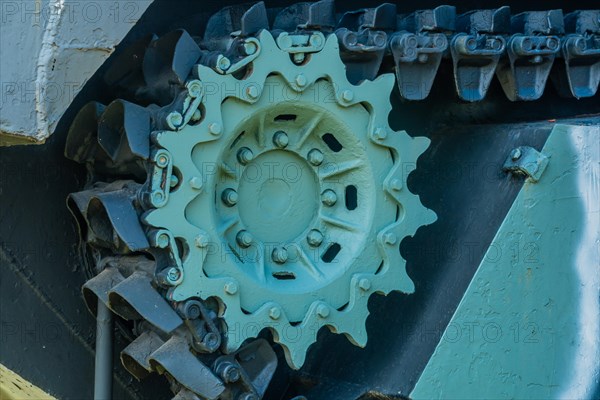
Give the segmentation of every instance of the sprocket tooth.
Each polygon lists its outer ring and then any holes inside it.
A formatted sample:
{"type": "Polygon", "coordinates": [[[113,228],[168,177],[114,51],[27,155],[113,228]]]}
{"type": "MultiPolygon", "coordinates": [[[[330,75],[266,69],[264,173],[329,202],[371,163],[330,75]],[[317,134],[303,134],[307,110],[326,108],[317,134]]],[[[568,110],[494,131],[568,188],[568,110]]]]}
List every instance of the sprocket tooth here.
{"type": "Polygon", "coordinates": [[[153,353],[165,343],[158,335],[151,331],[145,331],[132,342],[121,352],[120,357],[123,367],[132,375],[137,379],[140,380],[144,378],[152,372],[152,367],[148,359],[152,353],[153,353]]]}
{"type": "Polygon", "coordinates": [[[201,55],[201,50],[189,33],[184,30],[175,30],[152,42],[148,47],[145,53],[143,63],[143,70],[144,80],[149,83],[145,95],[161,106],[166,106],[174,100],[178,93],[185,89],[185,82],[201,55]]]}
{"type": "Polygon", "coordinates": [[[79,163],[93,162],[97,154],[97,146],[98,122],[102,113],[104,112],[106,106],[98,102],[93,101],[88,103],[79,110],[70,127],[68,132],[64,155],[68,158],[79,163]]]}
{"type": "Polygon", "coordinates": [[[82,293],[88,310],[95,316],[97,315],[98,300],[102,301],[108,308],[109,305],[108,292],[115,286],[126,279],[116,268],[106,268],[93,278],[87,281],[82,288],[82,293]]]}
{"type": "Polygon", "coordinates": [[[151,121],[150,112],[146,109],[137,105],[124,100],[118,99],[109,104],[106,108],[100,119],[98,130],[98,141],[101,147],[112,161],[116,163],[124,163],[133,161],[136,159],[148,160],[150,149],[150,137],[149,139],[151,121]]]}
{"type": "Polygon", "coordinates": [[[183,324],[183,320],[179,316],[161,295],[152,287],[152,277],[144,272],[136,271],[128,278],[111,289],[108,296],[110,309],[126,320],[131,320],[144,319],[165,333],[169,334],[183,324]]]}
{"type": "Polygon", "coordinates": [[[104,75],[104,82],[117,91],[119,97],[127,96],[129,98],[135,98],[136,92],[141,88],[146,86],[143,73],[143,62],[145,53],[149,45],[158,38],[155,34],[147,34],[130,45],[113,60],[110,66],[104,75]]]}
{"type": "Polygon", "coordinates": [[[224,392],[225,388],[222,381],[215,376],[209,367],[200,362],[190,351],[189,346],[186,340],[178,336],[173,336],[163,345],[150,355],[149,361],[153,368],[160,373],[166,372],[178,382],[186,388],[203,398],[211,400],[216,399],[224,392]]]}

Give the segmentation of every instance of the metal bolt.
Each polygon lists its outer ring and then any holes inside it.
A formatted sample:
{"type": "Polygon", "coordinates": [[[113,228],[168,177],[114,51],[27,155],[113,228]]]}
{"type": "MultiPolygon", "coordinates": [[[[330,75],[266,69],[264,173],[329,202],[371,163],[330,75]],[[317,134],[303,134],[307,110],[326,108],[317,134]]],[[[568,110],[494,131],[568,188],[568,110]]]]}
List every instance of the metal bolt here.
{"type": "Polygon", "coordinates": [[[253,241],[253,237],[251,233],[245,230],[240,230],[236,236],[236,240],[239,246],[243,248],[247,248],[251,245],[253,241]]]}
{"type": "Polygon", "coordinates": [[[393,233],[389,232],[391,233],[386,233],[383,238],[385,243],[389,245],[394,245],[397,241],[397,236],[393,233]]]}
{"type": "Polygon", "coordinates": [[[172,284],[176,284],[179,280],[181,277],[181,272],[178,268],[174,267],[170,267],[167,272],[166,277],[167,281],[172,284]]]}
{"type": "Polygon", "coordinates": [[[475,50],[477,47],[477,42],[475,38],[469,38],[466,42],[466,47],[470,50],[475,50]]]}
{"type": "Polygon", "coordinates": [[[173,188],[179,184],[179,178],[175,175],[171,175],[169,185],[170,183],[170,187],[173,188]]]}
{"type": "Polygon", "coordinates": [[[390,181],[390,188],[394,191],[400,191],[402,188],[402,181],[399,179],[395,178],[390,181]]]}
{"type": "Polygon", "coordinates": [[[274,320],[278,320],[279,319],[281,315],[281,311],[279,307],[272,307],[269,311],[269,317],[274,320]]]}
{"type": "Polygon", "coordinates": [[[158,157],[157,162],[157,166],[158,166],[162,168],[166,167],[168,165],[169,159],[166,155],[162,154],[158,157]]]}
{"type": "Polygon", "coordinates": [[[531,60],[532,63],[535,64],[539,64],[543,62],[543,57],[539,55],[535,55],[531,60]]]}
{"type": "Polygon", "coordinates": [[[164,195],[162,191],[157,190],[153,192],[152,193],[151,195],[152,203],[157,204],[161,203],[164,199],[164,195]]]}
{"type": "Polygon", "coordinates": [[[201,111],[198,109],[196,110],[195,110],[191,118],[192,121],[199,121],[201,119],[202,115],[201,111]]]}
{"type": "Polygon", "coordinates": [[[322,44],[322,39],[320,35],[316,34],[312,34],[309,39],[309,43],[311,46],[318,47],[322,44]]]}
{"type": "Polygon", "coordinates": [[[235,365],[231,363],[227,362],[225,366],[220,368],[221,369],[221,373],[220,374],[223,379],[226,383],[232,383],[237,382],[240,378],[240,373],[239,368],[235,365]]]}
{"type": "Polygon", "coordinates": [[[195,98],[199,97],[202,93],[202,84],[200,81],[196,80],[191,80],[193,81],[188,82],[186,86],[187,86],[188,92],[190,96],[195,98]]]}
{"type": "Polygon", "coordinates": [[[520,148],[516,148],[512,150],[511,155],[511,159],[514,161],[518,160],[522,155],[521,149],[520,148]]]}
{"type": "Polygon", "coordinates": [[[166,119],[166,121],[168,125],[171,129],[175,129],[180,126],[183,122],[183,118],[181,114],[178,112],[173,112],[169,113],[166,119]]]}
{"type": "Polygon", "coordinates": [[[284,132],[283,131],[279,131],[274,134],[273,139],[273,143],[279,148],[285,148],[289,143],[289,139],[288,135],[284,132]]]}
{"type": "Polygon", "coordinates": [[[323,154],[320,150],[316,149],[311,149],[313,150],[310,150],[307,156],[308,161],[312,164],[312,165],[317,166],[321,165],[324,160],[324,156],[323,154]]]}
{"type": "Polygon", "coordinates": [[[375,130],[373,133],[374,138],[378,140],[384,140],[387,136],[387,132],[385,128],[379,127],[375,129],[375,130]]]}
{"type": "Polygon", "coordinates": [[[245,165],[251,161],[253,160],[254,156],[253,151],[246,147],[243,147],[238,151],[237,156],[238,161],[243,165],[245,165]]]}
{"type": "Polygon", "coordinates": [[[294,53],[293,56],[293,62],[296,64],[301,64],[305,59],[305,54],[303,53],[294,53]]]}
{"type": "Polygon", "coordinates": [[[258,48],[257,47],[256,43],[255,43],[251,41],[246,41],[243,46],[246,55],[251,55],[255,54],[258,48]]]}
{"type": "Polygon", "coordinates": [[[546,45],[550,50],[554,50],[558,48],[558,41],[554,38],[548,38],[546,41],[546,45]]]}
{"type": "Polygon", "coordinates": [[[202,248],[208,246],[210,238],[206,233],[201,233],[195,237],[194,242],[197,247],[202,248]]]}
{"type": "Polygon", "coordinates": [[[227,57],[220,55],[217,61],[217,66],[220,70],[225,71],[229,69],[231,65],[231,62],[227,57]]]}
{"type": "Polygon", "coordinates": [[[186,319],[196,319],[200,317],[201,313],[200,307],[199,306],[196,301],[192,300],[185,303],[183,309],[183,313],[186,319]]]}
{"type": "Polygon", "coordinates": [[[329,307],[323,304],[320,304],[317,308],[317,312],[318,316],[322,318],[326,318],[330,315],[330,311],[329,307]]]}
{"type": "Polygon", "coordinates": [[[334,206],[337,201],[337,197],[336,193],[332,190],[331,189],[327,189],[322,193],[321,197],[323,204],[327,205],[328,206],[334,206]]]}
{"type": "Polygon", "coordinates": [[[246,88],[246,95],[252,99],[256,99],[257,98],[259,94],[258,89],[256,86],[253,85],[246,88]]]}
{"type": "Polygon", "coordinates": [[[224,285],[224,290],[227,294],[231,295],[235,295],[237,293],[238,289],[238,287],[236,283],[232,281],[229,282],[224,285]]]}
{"type": "Polygon", "coordinates": [[[220,135],[222,132],[222,128],[221,124],[217,122],[212,122],[208,127],[210,133],[214,135],[220,135]]]}
{"type": "Polygon", "coordinates": [[[364,291],[368,291],[371,287],[371,283],[369,279],[365,278],[361,278],[359,282],[359,288],[364,291]]]}
{"type": "Polygon", "coordinates": [[[194,189],[199,190],[202,188],[203,184],[202,178],[200,177],[192,177],[189,181],[190,187],[194,189]]]}
{"type": "Polygon", "coordinates": [[[224,203],[228,206],[231,207],[237,204],[238,199],[238,195],[236,191],[234,189],[228,188],[223,191],[222,194],[221,198],[224,203]]]}
{"type": "Polygon", "coordinates": [[[346,102],[351,102],[354,98],[354,93],[350,90],[344,90],[342,93],[342,99],[346,102]]]}
{"type": "Polygon", "coordinates": [[[220,342],[220,338],[219,337],[216,333],[210,332],[209,331],[204,337],[202,341],[207,348],[214,351],[218,348],[220,342]]]}
{"type": "Polygon", "coordinates": [[[423,64],[427,62],[429,59],[429,58],[428,54],[424,53],[420,53],[417,58],[418,62],[423,64]]]}
{"type": "Polygon", "coordinates": [[[386,36],[385,34],[377,33],[373,38],[373,43],[378,47],[383,47],[386,43],[386,36]]]}
{"type": "Polygon", "coordinates": [[[296,84],[300,87],[304,87],[307,83],[307,80],[305,75],[303,74],[298,74],[295,79],[296,84]]]}
{"type": "Polygon", "coordinates": [[[272,253],[272,257],[273,261],[279,264],[281,264],[285,263],[288,259],[288,251],[283,247],[276,247],[273,251],[272,253]]]}
{"type": "Polygon", "coordinates": [[[163,232],[156,237],[156,247],[165,249],[164,248],[168,247],[169,243],[169,236],[163,232]]]}
{"type": "Polygon", "coordinates": [[[239,400],[259,400],[259,399],[255,394],[251,393],[244,393],[246,394],[242,394],[238,399],[239,400]]]}
{"type": "Polygon", "coordinates": [[[324,237],[322,233],[318,230],[316,229],[312,229],[307,235],[307,241],[311,246],[316,247],[320,246],[322,242],[324,237]]]}

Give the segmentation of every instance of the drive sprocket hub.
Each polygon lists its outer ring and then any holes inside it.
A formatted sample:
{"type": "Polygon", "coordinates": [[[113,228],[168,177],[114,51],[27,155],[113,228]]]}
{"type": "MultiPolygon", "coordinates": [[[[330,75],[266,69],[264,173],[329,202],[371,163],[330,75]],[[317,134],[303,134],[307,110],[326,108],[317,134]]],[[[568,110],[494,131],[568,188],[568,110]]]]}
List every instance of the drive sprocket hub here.
{"type": "Polygon", "coordinates": [[[299,369],[320,328],[326,326],[335,333],[344,333],[354,345],[365,346],[367,339],[365,322],[368,315],[367,300],[372,293],[412,292],[414,287],[399,251],[400,239],[413,234],[420,225],[431,223],[435,218],[406,187],[407,170],[403,166],[415,165],[417,157],[427,148],[428,138],[411,138],[404,132],[393,132],[388,125],[389,96],[395,81],[391,73],[354,86],[348,82],[335,34],[328,37],[322,51],[312,54],[298,66],[277,44],[270,32],[264,31],[258,37],[257,56],[242,78],[218,73],[205,66],[197,65],[194,78],[202,84],[201,119],[176,131],[155,132],[154,141],[171,163],[178,183],[171,189],[166,202],[144,215],[146,224],[169,231],[183,247],[181,267],[167,296],[173,301],[217,297],[222,305],[220,313],[227,325],[227,350],[232,351],[265,328],[271,329],[275,341],[283,346],[289,365],[299,369]]]}

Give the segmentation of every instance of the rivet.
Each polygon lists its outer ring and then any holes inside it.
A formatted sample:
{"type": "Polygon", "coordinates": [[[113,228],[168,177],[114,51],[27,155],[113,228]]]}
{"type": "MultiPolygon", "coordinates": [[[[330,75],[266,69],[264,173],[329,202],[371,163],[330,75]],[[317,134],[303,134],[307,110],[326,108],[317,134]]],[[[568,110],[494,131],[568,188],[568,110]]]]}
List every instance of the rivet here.
{"type": "Polygon", "coordinates": [[[424,53],[420,53],[417,58],[417,61],[422,64],[426,63],[429,59],[429,58],[428,54],[424,53]]]}
{"type": "Polygon", "coordinates": [[[371,283],[369,279],[365,278],[361,278],[359,282],[359,288],[364,291],[368,291],[371,287],[371,283]]]}
{"type": "Polygon", "coordinates": [[[181,114],[178,112],[172,112],[170,113],[169,113],[166,119],[167,124],[171,129],[175,129],[180,126],[183,122],[183,118],[181,114]]]}
{"type": "Polygon", "coordinates": [[[273,261],[279,264],[281,264],[285,263],[288,259],[288,254],[287,250],[283,247],[276,247],[273,251],[272,253],[272,257],[273,261]]]}
{"type": "Polygon", "coordinates": [[[322,43],[322,39],[320,35],[316,34],[312,34],[310,37],[309,42],[311,46],[315,47],[319,47],[322,43]]]}
{"type": "Polygon", "coordinates": [[[337,197],[336,193],[332,190],[331,189],[327,189],[322,193],[321,197],[323,204],[327,205],[328,206],[333,206],[337,201],[337,197]]]}
{"type": "Polygon", "coordinates": [[[295,79],[296,84],[300,87],[304,87],[307,83],[307,80],[304,74],[298,74],[295,79]]]}
{"type": "Polygon", "coordinates": [[[195,110],[191,118],[192,121],[199,121],[201,119],[202,115],[201,111],[198,109],[196,110],[195,110]]]}
{"type": "Polygon", "coordinates": [[[289,137],[286,133],[282,131],[279,131],[274,134],[273,138],[273,142],[276,146],[280,148],[284,148],[288,145],[289,141],[289,137]]]}
{"type": "Polygon", "coordinates": [[[202,248],[206,247],[209,243],[209,239],[210,239],[208,235],[204,233],[201,233],[195,237],[194,242],[197,247],[202,248]]]}
{"type": "Polygon", "coordinates": [[[239,150],[237,154],[237,158],[240,163],[240,164],[245,165],[251,161],[253,160],[254,156],[253,151],[246,147],[244,147],[239,150]]]}
{"type": "Polygon", "coordinates": [[[164,195],[161,191],[157,190],[153,192],[152,192],[151,196],[153,204],[154,203],[161,203],[164,199],[164,195]]]}
{"type": "Polygon", "coordinates": [[[169,159],[166,155],[162,154],[158,157],[157,161],[157,165],[162,168],[166,167],[168,164],[169,159]]]}
{"type": "Polygon", "coordinates": [[[307,241],[311,246],[316,247],[320,246],[322,242],[324,237],[322,233],[318,230],[316,229],[312,229],[307,235],[307,241]]]}
{"type": "Polygon", "coordinates": [[[384,140],[387,136],[387,132],[385,128],[379,127],[375,129],[373,133],[373,137],[378,140],[384,140]]]}
{"type": "Polygon", "coordinates": [[[220,135],[222,132],[222,128],[221,124],[217,122],[213,122],[208,126],[209,132],[213,135],[220,135]]]}
{"type": "Polygon", "coordinates": [[[305,59],[305,54],[303,53],[294,53],[293,56],[293,62],[296,64],[301,64],[305,59]]]}
{"type": "Polygon", "coordinates": [[[386,233],[383,238],[386,244],[390,245],[394,245],[397,241],[397,236],[393,233],[389,232],[391,233],[386,233]]]}
{"type": "Polygon", "coordinates": [[[203,184],[202,178],[198,177],[192,177],[189,181],[190,187],[194,189],[199,190],[202,188],[203,184]]]}
{"type": "Polygon", "coordinates": [[[390,188],[394,191],[400,191],[402,188],[402,181],[399,179],[395,178],[390,181],[390,188]]]}
{"type": "Polygon", "coordinates": [[[162,233],[158,235],[156,239],[156,246],[159,248],[166,248],[169,244],[169,237],[167,234],[163,233],[162,233]]]}
{"type": "Polygon", "coordinates": [[[511,159],[514,161],[518,160],[521,157],[522,153],[520,149],[521,148],[515,148],[511,153],[511,159]]]}
{"type": "Polygon", "coordinates": [[[342,94],[342,99],[346,102],[351,102],[354,98],[354,93],[350,90],[344,90],[342,94]]]}
{"type": "Polygon", "coordinates": [[[323,304],[320,304],[317,308],[317,312],[318,316],[322,318],[326,318],[330,315],[330,311],[329,307],[323,304]]]}
{"type": "Polygon", "coordinates": [[[280,308],[276,307],[272,307],[269,311],[269,317],[274,320],[276,320],[280,318],[281,316],[281,312],[280,308]]]}
{"type": "Polygon", "coordinates": [[[247,248],[251,245],[253,241],[253,237],[251,233],[245,230],[240,230],[236,236],[236,240],[238,244],[240,247],[247,248]]]}
{"type": "Polygon", "coordinates": [[[251,55],[255,54],[257,50],[257,44],[251,41],[248,41],[244,43],[244,50],[246,54],[247,55],[251,55]]]}
{"type": "Polygon", "coordinates": [[[231,207],[237,204],[238,199],[238,195],[236,191],[234,189],[228,188],[223,191],[222,194],[221,198],[224,203],[228,206],[231,207]]]}
{"type": "Polygon", "coordinates": [[[259,94],[258,89],[256,86],[253,85],[246,88],[246,95],[252,99],[256,99],[257,98],[259,94]]]}
{"type": "Polygon", "coordinates": [[[227,282],[224,286],[224,290],[227,294],[231,295],[235,295],[236,294],[238,290],[238,286],[235,282],[231,281],[229,282],[227,282]]]}
{"type": "Polygon", "coordinates": [[[307,156],[308,161],[312,164],[312,165],[317,166],[321,165],[324,160],[324,156],[323,154],[320,150],[316,149],[311,149],[313,150],[310,150],[307,156]]]}
{"type": "Polygon", "coordinates": [[[202,86],[201,82],[197,80],[193,80],[193,81],[188,82],[186,86],[191,97],[197,98],[198,97],[202,94],[202,86]]]}

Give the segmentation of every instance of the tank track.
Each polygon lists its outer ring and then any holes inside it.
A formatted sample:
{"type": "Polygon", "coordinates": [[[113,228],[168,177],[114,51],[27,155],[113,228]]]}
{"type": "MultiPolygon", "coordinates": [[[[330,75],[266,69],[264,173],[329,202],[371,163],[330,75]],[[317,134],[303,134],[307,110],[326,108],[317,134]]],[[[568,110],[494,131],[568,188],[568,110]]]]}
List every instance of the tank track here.
{"type": "Polygon", "coordinates": [[[508,6],[491,10],[475,10],[458,16],[451,5],[399,15],[394,4],[337,14],[333,2],[300,3],[281,9],[266,9],[263,3],[226,7],[209,19],[204,37],[196,38],[181,29],[162,36],[149,35],[134,43],[114,60],[103,79],[118,95],[108,106],[92,101],[79,112],[70,128],[65,153],[68,158],[88,166],[90,179],[86,190],[70,195],[68,204],[79,225],[82,241],[91,248],[96,268],[82,292],[92,314],[100,300],[124,320],[131,321],[136,338],[120,356],[125,368],[140,380],[152,371],[167,375],[177,399],[261,399],[278,363],[268,342],[259,338],[232,354],[221,353],[223,323],[218,316],[218,304],[210,299],[176,303],[166,299],[169,280],[177,279],[164,269],[184,252],[177,240],[143,224],[145,213],[158,202],[153,193],[169,194],[163,178],[171,173],[160,159],[160,153],[150,132],[179,129],[197,120],[198,94],[187,84],[193,67],[199,63],[221,74],[231,74],[242,79],[254,58],[249,44],[262,30],[270,30],[280,48],[288,52],[293,62],[300,65],[323,47],[321,39],[336,34],[349,81],[354,84],[364,80],[372,80],[385,73],[395,73],[400,98],[413,101],[427,98],[439,71],[451,64],[457,96],[465,102],[481,101],[485,97],[493,77],[497,76],[509,101],[533,101],[542,96],[549,77],[561,96],[580,98],[595,96],[600,78],[600,10],[585,10],[563,15],[562,10],[536,11],[512,15],[508,6]]]}

